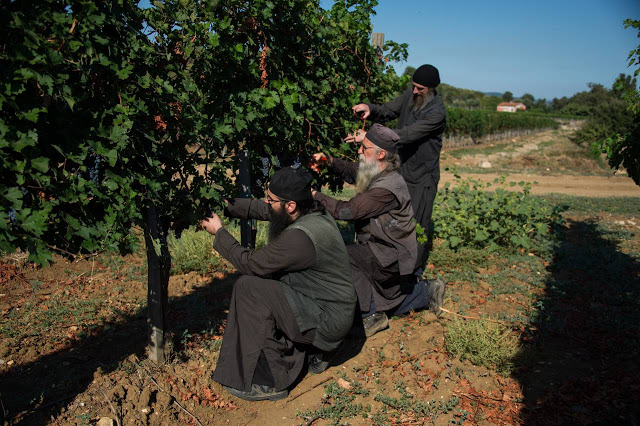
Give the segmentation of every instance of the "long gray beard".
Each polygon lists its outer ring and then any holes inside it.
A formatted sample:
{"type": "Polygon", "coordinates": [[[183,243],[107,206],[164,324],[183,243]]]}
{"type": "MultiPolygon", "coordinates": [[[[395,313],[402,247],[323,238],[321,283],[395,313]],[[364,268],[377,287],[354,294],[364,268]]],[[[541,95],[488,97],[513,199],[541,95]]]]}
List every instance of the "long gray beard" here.
{"type": "Polygon", "coordinates": [[[377,161],[373,160],[374,161],[367,162],[364,156],[360,155],[359,167],[356,178],[356,182],[355,187],[356,193],[361,193],[367,190],[373,181],[381,172],[377,161]]]}
{"type": "Polygon", "coordinates": [[[432,101],[435,95],[430,89],[429,92],[423,95],[423,94],[414,95],[412,99],[413,109],[416,112],[422,109],[432,101]]]}

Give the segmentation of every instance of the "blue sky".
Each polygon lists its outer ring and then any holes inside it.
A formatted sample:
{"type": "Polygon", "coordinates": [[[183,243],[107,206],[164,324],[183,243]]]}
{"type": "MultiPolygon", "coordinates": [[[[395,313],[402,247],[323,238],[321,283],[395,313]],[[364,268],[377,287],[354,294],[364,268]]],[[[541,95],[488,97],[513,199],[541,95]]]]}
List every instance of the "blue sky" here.
{"type": "MultiPolygon", "coordinates": [[[[537,99],[570,96],[578,92],[588,90],[587,83],[594,82],[610,87],[619,73],[632,73],[627,66],[628,52],[640,44],[636,29],[624,29],[622,22],[625,18],[640,19],[640,0],[634,0],[542,0],[534,1],[512,0],[508,1],[488,0],[429,1],[423,0],[380,0],[373,18],[374,32],[383,32],[386,39],[410,44],[408,62],[394,65],[401,74],[407,65],[416,66],[429,62],[438,68],[443,82],[458,87],[488,92],[503,92],[508,90],[517,96],[530,92],[537,99]]],[[[331,6],[332,1],[322,0],[323,7],[331,6]]]]}

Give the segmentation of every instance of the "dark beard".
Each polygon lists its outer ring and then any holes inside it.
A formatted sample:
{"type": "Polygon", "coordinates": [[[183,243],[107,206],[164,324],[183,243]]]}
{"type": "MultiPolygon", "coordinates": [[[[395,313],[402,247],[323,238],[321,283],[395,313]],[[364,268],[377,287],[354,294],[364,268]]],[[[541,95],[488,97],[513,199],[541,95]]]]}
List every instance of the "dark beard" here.
{"type": "Polygon", "coordinates": [[[272,208],[270,213],[269,236],[269,241],[274,241],[293,221],[289,215],[283,208],[279,211],[277,211],[272,208]]]}
{"type": "Polygon", "coordinates": [[[415,94],[412,95],[412,102],[413,110],[415,111],[419,111],[425,106],[434,98],[434,94],[430,91],[427,93],[423,94],[419,93],[415,94]]]}

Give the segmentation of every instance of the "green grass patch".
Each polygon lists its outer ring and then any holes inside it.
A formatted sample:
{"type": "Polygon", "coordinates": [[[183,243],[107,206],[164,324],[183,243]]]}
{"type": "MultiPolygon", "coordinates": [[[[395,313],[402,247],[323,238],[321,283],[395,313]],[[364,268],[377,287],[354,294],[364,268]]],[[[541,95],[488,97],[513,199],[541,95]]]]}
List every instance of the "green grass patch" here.
{"type": "Polygon", "coordinates": [[[542,149],[544,148],[553,146],[555,143],[555,141],[551,140],[547,140],[549,141],[543,141],[538,144],[538,149],[542,149]]]}
{"type": "Polygon", "coordinates": [[[173,232],[170,232],[167,242],[172,259],[171,272],[174,274],[182,274],[194,271],[201,273],[205,273],[214,268],[218,265],[220,261],[213,248],[214,236],[205,231],[197,231],[195,227],[190,227],[182,232],[180,238],[177,238],[173,232]]]}
{"type": "Polygon", "coordinates": [[[519,338],[510,331],[500,324],[483,320],[464,320],[457,317],[447,324],[447,331],[446,348],[450,354],[463,360],[467,360],[476,365],[495,368],[497,372],[503,375],[509,374],[513,367],[513,360],[519,349],[519,338]]]}
{"type": "Polygon", "coordinates": [[[640,216],[640,197],[619,197],[597,198],[574,196],[559,194],[549,194],[538,197],[544,200],[566,212],[571,213],[586,213],[593,214],[601,212],[605,212],[622,215],[631,215],[640,216]]]}

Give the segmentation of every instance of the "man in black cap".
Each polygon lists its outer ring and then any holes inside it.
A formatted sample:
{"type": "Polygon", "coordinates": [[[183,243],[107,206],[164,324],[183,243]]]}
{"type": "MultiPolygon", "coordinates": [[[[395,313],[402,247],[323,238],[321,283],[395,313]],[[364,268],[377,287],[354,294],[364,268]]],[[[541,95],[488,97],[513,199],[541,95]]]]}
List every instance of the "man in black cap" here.
{"type": "Polygon", "coordinates": [[[307,354],[310,360],[309,371],[320,372],[328,366],[322,356],[335,350],[340,344],[352,325],[356,301],[346,249],[334,219],[311,197],[311,175],[304,169],[283,168],[272,175],[265,201],[253,199],[228,199],[226,211],[232,216],[247,219],[270,220],[269,243],[261,249],[253,250],[242,247],[224,227],[216,214],[202,221],[202,227],[215,236],[214,248],[234,265],[242,275],[234,285],[223,342],[213,379],[222,384],[229,393],[246,400],[275,400],[287,397],[289,388],[299,376],[305,365],[307,354]]]}
{"type": "Polygon", "coordinates": [[[365,332],[367,338],[388,327],[388,318],[385,311],[391,311],[395,314],[406,314],[411,309],[417,310],[429,307],[435,313],[439,313],[444,293],[444,281],[421,282],[417,283],[400,277],[413,274],[417,255],[417,244],[413,211],[407,185],[399,173],[400,161],[397,151],[399,136],[392,130],[376,123],[366,133],[358,151],[360,158],[359,163],[349,162],[320,153],[313,155],[314,167],[325,162],[336,171],[349,183],[355,184],[357,194],[348,201],[340,201],[316,191],[312,191],[314,199],[318,200],[335,219],[354,221],[356,229],[356,244],[348,245],[347,249],[365,332]]]}
{"type": "MultiPolygon", "coordinates": [[[[415,218],[427,234],[430,230],[433,206],[440,175],[439,161],[442,144],[442,135],[445,129],[446,115],[445,107],[435,88],[440,84],[439,72],[434,66],[426,64],[419,67],[414,73],[412,79],[412,87],[395,99],[382,105],[361,103],[353,107],[354,113],[365,119],[371,115],[372,121],[381,122],[398,119],[395,131],[399,136],[399,153],[402,165],[400,171],[406,182],[411,196],[415,218]]],[[[431,241],[424,244],[419,244],[415,272],[418,278],[422,275],[431,245],[431,241]]],[[[347,137],[346,141],[362,142],[363,131],[347,137]]]]}

